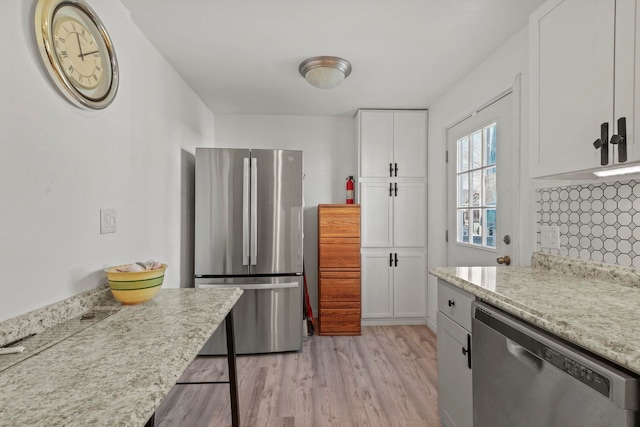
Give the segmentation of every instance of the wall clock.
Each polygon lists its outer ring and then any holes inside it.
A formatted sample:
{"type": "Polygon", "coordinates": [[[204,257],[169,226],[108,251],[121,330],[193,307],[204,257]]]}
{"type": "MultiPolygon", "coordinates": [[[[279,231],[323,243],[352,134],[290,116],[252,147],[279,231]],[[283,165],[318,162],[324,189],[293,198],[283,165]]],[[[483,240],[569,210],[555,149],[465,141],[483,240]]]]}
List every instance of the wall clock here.
{"type": "Polygon", "coordinates": [[[114,49],[109,36],[102,23],[94,11],[81,0],[38,0],[35,12],[35,29],[38,46],[45,67],[57,88],[76,106],[92,109],[104,109],[114,100],[118,86],[118,65],[114,49]]]}

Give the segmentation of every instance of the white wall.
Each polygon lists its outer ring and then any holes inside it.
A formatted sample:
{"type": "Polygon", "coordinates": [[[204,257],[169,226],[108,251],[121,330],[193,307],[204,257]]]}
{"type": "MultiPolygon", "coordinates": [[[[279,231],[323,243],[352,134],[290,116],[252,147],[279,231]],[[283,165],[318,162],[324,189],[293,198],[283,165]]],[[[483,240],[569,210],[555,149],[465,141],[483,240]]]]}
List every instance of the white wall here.
{"type": "Polygon", "coordinates": [[[103,21],[113,41],[120,64],[120,88],[113,104],[100,112],[82,110],[70,104],[58,92],[45,74],[35,41],[33,22],[35,1],[5,0],[0,18],[0,49],[4,57],[0,87],[0,201],[0,321],[4,320],[96,287],[106,281],[103,269],[112,265],[153,258],[168,263],[164,287],[186,286],[192,283],[193,225],[193,192],[194,146],[213,145],[214,116],[131,22],[128,11],[117,1],[88,1],[103,21]],[[100,235],[98,211],[102,208],[117,208],[118,233],[100,235]]]}
{"type": "MultiPolygon", "coordinates": [[[[529,265],[531,253],[534,249],[534,233],[521,231],[535,229],[535,224],[532,219],[534,202],[531,188],[528,178],[528,94],[528,27],[525,27],[497,50],[475,69],[452,87],[429,108],[428,175],[428,269],[447,265],[446,253],[443,249],[445,245],[446,215],[446,188],[442,184],[446,179],[445,155],[446,147],[446,129],[498,95],[513,86],[516,76],[521,72],[521,140],[522,148],[520,174],[524,178],[520,188],[521,216],[514,222],[520,227],[519,236],[513,243],[519,256],[518,264],[529,265]]],[[[437,278],[428,274],[427,305],[427,321],[430,327],[435,328],[437,304],[437,278]]]]}
{"type": "Polygon", "coordinates": [[[314,317],[318,317],[317,292],[317,205],[329,203],[345,203],[345,180],[348,175],[357,175],[356,148],[354,130],[354,118],[344,117],[309,116],[232,115],[216,115],[215,138],[215,146],[223,148],[256,148],[303,150],[305,180],[304,185],[305,204],[304,217],[304,259],[311,304],[313,308],[314,317]]]}

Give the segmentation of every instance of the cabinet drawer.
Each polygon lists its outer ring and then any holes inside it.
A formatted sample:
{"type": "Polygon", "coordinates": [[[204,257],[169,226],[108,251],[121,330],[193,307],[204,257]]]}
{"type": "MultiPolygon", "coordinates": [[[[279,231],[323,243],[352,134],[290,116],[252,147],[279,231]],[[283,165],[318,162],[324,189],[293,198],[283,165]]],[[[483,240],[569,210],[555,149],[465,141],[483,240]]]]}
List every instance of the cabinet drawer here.
{"type": "Polygon", "coordinates": [[[344,309],[338,308],[320,308],[320,335],[359,335],[361,332],[361,318],[359,304],[357,308],[344,309]]]}
{"type": "Polygon", "coordinates": [[[359,301],[320,301],[319,306],[320,310],[326,309],[329,310],[348,310],[360,312],[361,305],[359,301]]]}
{"type": "Polygon", "coordinates": [[[451,319],[460,325],[468,331],[471,331],[471,302],[475,299],[473,295],[452,285],[441,280],[438,280],[438,310],[451,319]]]}
{"type": "Polygon", "coordinates": [[[360,301],[360,272],[322,272],[321,270],[319,280],[319,301],[360,301]]]}
{"type": "Polygon", "coordinates": [[[359,243],[331,244],[327,244],[319,243],[319,268],[325,268],[329,267],[334,268],[360,268],[360,247],[359,243]]]}
{"type": "Polygon", "coordinates": [[[318,213],[318,235],[324,237],[360,237],[360,205],[320,205],[318,213]]]}

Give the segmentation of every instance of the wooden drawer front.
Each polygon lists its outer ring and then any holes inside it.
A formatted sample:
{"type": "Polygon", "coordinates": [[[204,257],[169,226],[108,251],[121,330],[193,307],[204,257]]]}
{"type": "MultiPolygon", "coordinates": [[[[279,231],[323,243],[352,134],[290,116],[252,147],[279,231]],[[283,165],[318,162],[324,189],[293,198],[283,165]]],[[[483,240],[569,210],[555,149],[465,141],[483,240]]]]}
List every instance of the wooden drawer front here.
{"type": "Polygon", "coordinates": [[[326,237],[360,237],[360,205],[335,205],[331,207],[320,206],[318,216],[318,230],[319,236],[326,237]]]}
{"type": "Polygon", "coordinates": [[[467,330],[471,332],[471,304],[474,299],[473,295],[446,282],[438,279],[438,310],[467,330]]]}
{"type": "Polygon", "coordinates": [[[320,335],[359,335],[361,332],[361,321],[360,310],[358,306],[358,309],[330,309],[320,308],[320,335]]]}
{"type": "Polygon", "coordinates": [[[328,273],[320,272],[319,287],[320,291],[319,296],[320,301],[360,301],[360,296],[361,292],[360,287],[360,273],[355,272],[351,273],[346,272],[334,273],[328,273]]]}
{"type": "Polygon", "coordinates": [[[319,309],[332,309],[349,310],[361,312],[360,311],[361,306],[360,301],[321,301],[319,305],[319,309]]]}
{"type": "Polygon", "coordinates": [[[359,244],[321,244],[319,246],[319,268],[360,268],[360,248],[359,244]]]}

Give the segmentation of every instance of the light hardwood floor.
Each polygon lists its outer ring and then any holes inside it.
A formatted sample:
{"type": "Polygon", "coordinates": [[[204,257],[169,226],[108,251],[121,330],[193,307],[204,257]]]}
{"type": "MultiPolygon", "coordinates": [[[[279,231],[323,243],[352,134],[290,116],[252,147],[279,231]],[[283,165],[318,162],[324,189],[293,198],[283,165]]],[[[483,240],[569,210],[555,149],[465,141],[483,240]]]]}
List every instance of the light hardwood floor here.
{"type": "MultiPolygon", "coordinates": [[[[387,427],[440,426],[437,405],[436,335],[427,326],[371,326],[362,328],[362,336],[352,337],[313,336],[304,340],[303,351],[255,356],[238,356],[240,422],[242,427],[317,426],[374,426],[387,427]]],[[[228,384],[214,384],[210,385],[176,385],[156,412],[156,426],[164,427],[185,426],[227,426],[231,424],[228,384]]],[[[179,381],[205,381],[226,380],[226,358],[198,357],[179,381]]]]}

